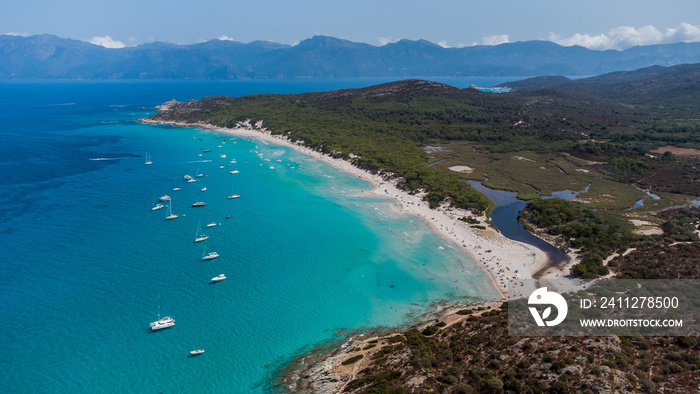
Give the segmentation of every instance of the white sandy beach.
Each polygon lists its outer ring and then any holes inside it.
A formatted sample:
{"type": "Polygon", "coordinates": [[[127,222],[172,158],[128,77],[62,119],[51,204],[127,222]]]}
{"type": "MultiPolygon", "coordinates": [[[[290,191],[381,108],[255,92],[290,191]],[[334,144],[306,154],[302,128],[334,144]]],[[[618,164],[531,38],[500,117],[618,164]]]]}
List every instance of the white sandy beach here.
{"type": "MultiPolygon", "coordinates": [[[[516,298],[527,296],[535,289],[521,285],[522,279],[532,279],[534,274],[547,265],[549,261],[545,253],[530,245],[508,239],[484,222],[486,217],[477,217],[487,230],[473,229],[470,224],[460,221],[459,218],[473,216],[469,211],[449,207],[446,203],[438,209],[430,209],[429,205],[421,199],[422,195],[412,195],[396,187],[395,182],[386,180],[381,177],[358,168],[348,161],[334,158],[291,141],[286,136],[274,135],[259,122],[255,125],[245,123],[236,128],[224,128],[201,123],[156,122],[142,120],[146,123],[166,123],[186,127],[198,127],[220,133],[262,140],[291,148],[329,164],[345,172],[370,182],[374,188],[367,193],[393,199],[394,203],[390,205],[395,211],[414,215],[426,222],[435,233],[452,243],[473,259],[482,270],[487,273],[493,285],[500,293],[503,300],[507,299],[510,287],[516,298]]],[[[564,277],[564,272],[552,266],[544,277],[553,279],[564,277]]]]}

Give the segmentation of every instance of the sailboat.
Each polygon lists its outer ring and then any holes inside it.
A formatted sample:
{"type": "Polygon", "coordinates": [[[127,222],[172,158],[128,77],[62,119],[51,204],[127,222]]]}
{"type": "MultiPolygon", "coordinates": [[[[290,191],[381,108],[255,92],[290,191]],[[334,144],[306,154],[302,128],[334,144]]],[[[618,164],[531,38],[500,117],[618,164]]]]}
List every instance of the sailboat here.
{"type": "Polygon", "coordinates": [[[159,296],[158,297],[158,320],[155,322],[150,323],[151,330],[155,331],[161,329],[171,327],[175,325],[175,321],[172,317],[167,316],[161,319],[160,317],[160,313],[159,296]]]}
{"type": "Polygon", "coordinates": [[[211,260],[219,257],[219,254],[216,252],[212,252],[206,253],[206,242],[205,244],[202,257],[202,261],[211,260]]]}
{"type": "Polygon", "coordinates": [[[200,234],[201,226],[201,220],[200,220],[196,234],[195,241],[195,243],[197,243],[205,240],[208,239],[208,236],[204,234],[200,234]]]}
{"type": "Polygon", "coordinates": [[[143,164],[148,165],[154,164],[153,163],[148,153],[146,153],[146,162],[143,164]]]}
{"type": "Polygon", "coordinates": [[[167,220],[171,220],[176,218],[179,216],[174,214],[173,215],[171,208],[172,204],[172,200],[168,205],[168,214],[165,219],[167,220]]]}

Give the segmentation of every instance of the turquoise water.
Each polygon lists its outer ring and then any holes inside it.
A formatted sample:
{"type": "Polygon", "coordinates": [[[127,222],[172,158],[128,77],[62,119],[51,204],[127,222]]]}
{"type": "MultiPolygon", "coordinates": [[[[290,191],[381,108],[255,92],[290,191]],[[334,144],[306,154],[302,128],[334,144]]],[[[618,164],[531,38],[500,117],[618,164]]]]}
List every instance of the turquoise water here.
{"type": "Polygon", "coordinates": [[[273,369],[311,346],[357,328],[403,324],[441,300],[489,299],[498,296],[475,265],[413,216],[398,215],[385,207],[391,202],[364,195],[369,184],[290,149],[243,138],[220,137],[203,130],[139,124],[134,120],[148,115],[152,106],[173,98],[181,100],[216,94],[238,95],[259,92],[293,92],[365,86],[378,80],[310,80],[306,81],[180,82],[118,82],[0,83],[0,222],[0,247],[3,251],[0,268],[0,392],[267,392],[273,369]],[[208,230],[207,251],[217,251],[222,257],[208,262],[201,261],[204,244],[192,242],[199,222],[221,224],[208,230]],[[171,194],[175,220],[165,221],[165,210],[151,211],[155,196],[171,194]],[[160,298],[161,314],[174,317],[177,326],[151,333],[149,323],[156,320],[160,298]],[[195,183],[186,183],[181,176],[198,172],[206,175],[195,183]],[[223,272],[229,279],[212,285],[209,279],[223,272]],[[189,358],[189,351],[199,347],[207,349],[204,355],[189,358]],[[194,201],[206,201],[206,208],[190,208],[194,201]],[[238,200],[225,199],[232,192],[242,194],[238,200]],[[146,151],[155,164],[144,166],[146,151]],[[220,170],[234,158],[238,163],[220,170]],[[204,149],[213,149],[202,157],[197,155],[204,149]],[[241,173],[228,174],[233,167],[241,173]]]}

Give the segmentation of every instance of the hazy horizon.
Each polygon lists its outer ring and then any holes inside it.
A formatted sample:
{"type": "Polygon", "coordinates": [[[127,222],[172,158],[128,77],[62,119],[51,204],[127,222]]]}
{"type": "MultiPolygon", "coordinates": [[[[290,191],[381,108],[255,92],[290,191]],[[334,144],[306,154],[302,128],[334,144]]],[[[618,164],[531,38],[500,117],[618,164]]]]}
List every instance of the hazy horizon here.
{"type": "Polygon", "coordinates": [[[209,0],[193,3],[181,0],[172,0],[165,8],[161,4],[128,0],[113,2],[75,2],[66,4],[36,0],[6,4],[0,18],[1,33],[28,36],[46,33],[114,48],[132,46],[156,41],[183,44],[192,44],[217,38],[248,42],[259,40],[292,45],[315,35],[324,35],[374,45],[382,45],[402,39],[415,40],[423,39],[444,47],[460,47],[537,40],[551,41],[565,46],[578,45],[591,49],[625,49],[631,46],[700,41],[700,2],[688,0],[671,0],[664,3],[652,0],[632,0],[575,2],[571,1],[546,1],[531,3],[508,0],[477,4],[440,0],[428,3],[416,1],[394,1],[372,2],[365,0],[350,3],[315,0],[292,2],[269,0],[254,2],[233,1],[224,3],[209,0]]]}

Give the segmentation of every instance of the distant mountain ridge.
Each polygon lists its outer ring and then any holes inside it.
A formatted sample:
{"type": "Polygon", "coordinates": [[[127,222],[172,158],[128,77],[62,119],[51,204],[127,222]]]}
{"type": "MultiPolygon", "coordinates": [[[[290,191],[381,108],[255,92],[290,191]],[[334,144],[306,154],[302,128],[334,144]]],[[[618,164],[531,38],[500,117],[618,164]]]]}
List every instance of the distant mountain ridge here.
{"type": "Polygon", "coordinates": [[[112,49],[80,41],[44,34],[27,37],[0,35],[0,79],[216,79],[295,78],[457,76],[518,76],[565,75],[595,75],[617,71],[628,71],[656,65],[669,66],[687,63],[700,63],[700,43],[681,43],[636,47],[621,51],[596,51],[577,46],[565,47],[548,41],[528,41],[489,46],[476,46],[460,48],[445,48],[424,40],[402,40],[382,46],[377,46],[324,36],[315,36],[294,46],[262,41],[243,43],[233,41],[213,40],[198,44],[184,45],[156,42],[128,48],[112,49]]]}
{"type": "Polygon", "coordinates": [[[560,76],[536,77],[518,81],[504,83],[498,86],[510,88],[514,92],[531,92],[546,89],[573,91],[629,105],[642,105],[672,108],[676,110],[700,110],[700,64],[683,64],[669,67],[653,66],[626,72],[614,72],[598,76],[574,80],[560,76]]]}

